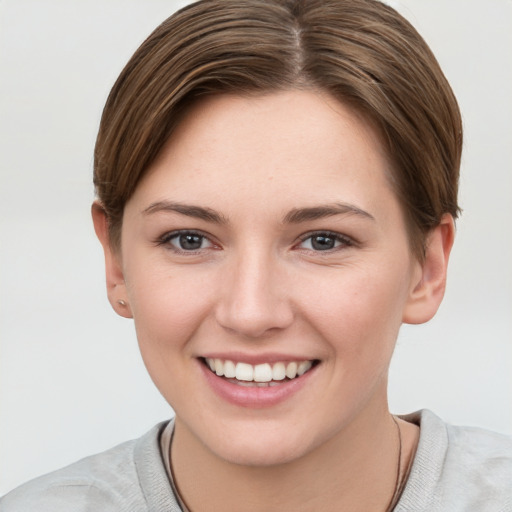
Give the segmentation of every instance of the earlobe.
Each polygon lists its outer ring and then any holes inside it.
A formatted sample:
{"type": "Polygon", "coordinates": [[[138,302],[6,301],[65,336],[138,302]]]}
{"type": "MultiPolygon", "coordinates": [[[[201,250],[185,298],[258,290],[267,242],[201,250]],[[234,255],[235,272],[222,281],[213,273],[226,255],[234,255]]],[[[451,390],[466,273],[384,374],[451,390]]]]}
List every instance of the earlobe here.
{"type": "Polygon", "coordinates": [[[434,316],[438,309],[444,296],[448,262],[455,235],[455,229],[453,217],[446,213],[442,218],[440,224],[429,233],[426,243],[425,258],[423,262],[418,262],[418,270],[413,277],[410,293],[403,314],[403,323],[418,324],[427,322],[434,316]]]}
{"type": "Polygon", "coordinates": [[[95,232],[103,248],[105,260],[105,264],[107,295],[110,303],[114,310],[121,316],[128,318],[133,318],[131,309],[127,300],[126,286],[121,263],[119,252],[113,249],[110,242],[108,220],[105,210],[99,201],[94,201],[92,205],[91,210],[95,232]]]}

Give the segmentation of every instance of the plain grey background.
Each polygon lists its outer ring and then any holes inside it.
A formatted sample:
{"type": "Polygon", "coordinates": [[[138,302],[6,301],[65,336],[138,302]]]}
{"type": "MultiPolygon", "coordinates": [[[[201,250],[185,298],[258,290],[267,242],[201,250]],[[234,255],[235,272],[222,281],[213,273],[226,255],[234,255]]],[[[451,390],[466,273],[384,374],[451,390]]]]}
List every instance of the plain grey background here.
{"type": "MultiPolygon", "coordinates": [[[[94,196],[91,180],[93,146],[101,110],[111,85],[134,50],[152,29],[185,2],[153,0],[0,0],[0,490],[0,494],[28,479],[141,434],[172,412],[149,380],[138,352],[132,322],[115,316],[105,297],[102,254],[93,232],[89,211],[94,196]]],[[[477,425],[512,434],[512,200],[512,93],[512,2],[508,0],[405,0],[392,2],[419,30],[435,52],[459,99],[466,129],[461,182],[462,213],[451,263],[446,298],[436,318],[425,326],[403,327],[391,369],[390,401],[393,412],[403,413],[427,406],[452,423],[477,425]]]]}

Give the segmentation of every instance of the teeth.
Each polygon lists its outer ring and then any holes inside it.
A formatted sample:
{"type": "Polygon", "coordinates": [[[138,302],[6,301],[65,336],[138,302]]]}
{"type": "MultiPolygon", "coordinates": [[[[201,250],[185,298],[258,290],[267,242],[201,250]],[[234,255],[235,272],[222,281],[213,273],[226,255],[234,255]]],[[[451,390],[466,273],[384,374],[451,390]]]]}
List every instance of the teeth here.
{"type": "Polygon", "coordinates": [[[215,373],[219,376],[221,376],[225,373],[223,372],[224,366],[222,360],[218,359],[215,359],[214,362],[215,369],[215,373]]]}
{"type": "Polygon", "coordinates": [[[235,378],[236,376],[236,369],[235,365],[232,361],[226,360],[224,364],[224,376],[228,378],[235,378]]]}
{"type": "Polygon", "coordinates": [[[284,363],[279,362],[274,364],[272,370],[272,374],[273,380],[277,381],[284,380],[286,376],[286,369],[284,363]]]}
{"type": "Polygon", "coordinates": [[[236,366],[236,372],[235,376],[237,380],[246,381],[253,381],[254,370],[252,365],[244,363],[237,363],[236,366]]]}
{"type": "Polygon", "coordinates": [[[278,383],[286,378],[293,379],[306,373],[312,366],[312,361],[293,361],[288,363],[280,362],[272,364],[266,363],[255,365],[240,362],[236,363],[230,360],[226,360],[207,358],[206,362],[211,371],[215,373],[219,376],[223,376],[229,379],[235,379],[242,384],[255,382],[260,387],[278,385],[278,383]]]}
{"type": "Polygon", "coordinates": [[[312,362],[310,361],[302,361],[298,366],[297,371],[297,375],[301,376],[302,375],[308,371],[312,366],[312,362]]]}
{"type": "Polygon", "coordinates": [[[271,381],[273,376],[273,372],[271,366],[266,363],[264,364],[259,364],[254,367],[254,381],[263,383],[271,381]]]}
{"type": "Polygon", "coordinates": [[[296,377],[297,373],[297,368],[298,366],[296,362],[289,362],[286,368],[286,376],[290,379],[292,379],[296,377]]]}

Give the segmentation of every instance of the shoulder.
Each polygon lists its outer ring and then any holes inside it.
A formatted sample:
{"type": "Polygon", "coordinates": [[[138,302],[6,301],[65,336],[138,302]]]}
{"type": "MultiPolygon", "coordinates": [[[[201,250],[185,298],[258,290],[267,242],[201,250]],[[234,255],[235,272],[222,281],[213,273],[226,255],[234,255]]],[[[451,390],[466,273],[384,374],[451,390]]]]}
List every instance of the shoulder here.
{"type": "Polygon", "coordinates": [[[421,427],[424,432],[425,436],[430,436],[445,448],[443,469],[445,474],[449,475],[451,471],[456,469],[456,472],[465,478],[473,474],[485,474],[493,477],[499,483],[503,478],[507,478],[507,487],[511,487],[512,473],[512,437],[506,435],[476,427],[456,426],[446,423],[428,410],[423,410],[421,414],[421,427]]]}
{"type": "Polygon", "coordinates": [[[510,506],[508,510],[512,510],[512,438],[508,436],[475,427],[463,427],[446,425],[448,445],[444,467],[444,475],[448,480],[456,479],[463,480],[465,487],[478,488],[484,489],[487,496],[496,498],[500,497],[507,498],[510,506]]]}
{"type": "Polygon", "coordinates": [[[419,508],[416,510],[444,511],[503,512],[512,510],[512,437],[473,427],[464,427],[449,425],[427,409],[404,418],[420,425],[420,440],[403,497],[409,507],[414,502],[418,503],[423,502],[426,508],[419,508]]]}
{"type": "Polygon", "coordinates": [[[450,425],[446,425],[450,451],[455,455],[477,460],[493,465],[496,464],[499,466],[512,464],[512,437],[476,427],[463,427],[450,425]]]}
{"type": "Polygon", "coordinates": [[[139,466],[154,466],[160,464],[157,448],[160,429],[166,424],[161,424],[156,426],[141,438],[126,442],[104,452],[83,459],[71,465],[28,482],[12,491],[0,500],[0,512],[32,511],[49,512],[69,511],[72,502],[72,510],[77,512],[89,510],[114,511],[142,511],[147,509],[139,466]]]}

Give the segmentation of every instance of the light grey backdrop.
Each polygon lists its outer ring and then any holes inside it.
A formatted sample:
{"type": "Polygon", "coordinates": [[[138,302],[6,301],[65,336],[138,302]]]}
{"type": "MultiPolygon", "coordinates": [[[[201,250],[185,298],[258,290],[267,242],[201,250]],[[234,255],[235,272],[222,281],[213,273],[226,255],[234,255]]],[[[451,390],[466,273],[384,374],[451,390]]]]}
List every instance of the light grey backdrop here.
{"type": "MultiPolygon", "coordinates": [[[[139,356],[131,322],[117,317],[110,309],[104,293],[102,255],[90,222],[92,150],[101,110],[110,87],[124,64],[146,35],[183,2],[153,0],[0,0],[0,494],[25,480],[140,434],[172,413],[149,380],[139,356]]],[[[454,249],[446,299],[436,319],[427,325],[403,328],[392,366],[389,398],[394,412],[402,413],[428,406],[450,422],[478,425],[512,434],[512,168],[512,93],[512,2],[508,0],[405,0],[391,2],[420,30],[438,57],[460,101],[466,132],[461,188],[462,215],[454,249]]]]}

